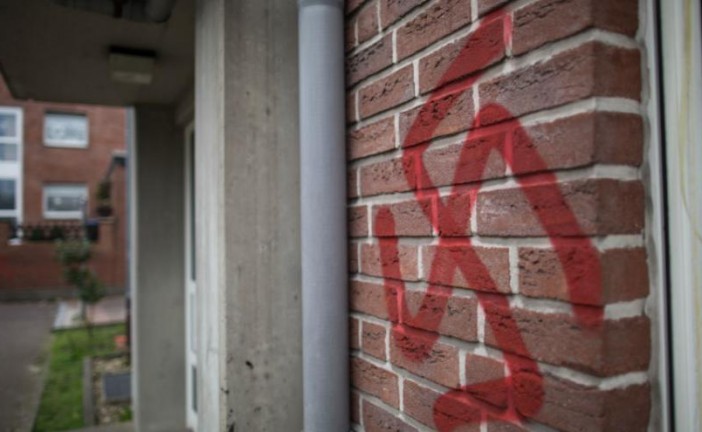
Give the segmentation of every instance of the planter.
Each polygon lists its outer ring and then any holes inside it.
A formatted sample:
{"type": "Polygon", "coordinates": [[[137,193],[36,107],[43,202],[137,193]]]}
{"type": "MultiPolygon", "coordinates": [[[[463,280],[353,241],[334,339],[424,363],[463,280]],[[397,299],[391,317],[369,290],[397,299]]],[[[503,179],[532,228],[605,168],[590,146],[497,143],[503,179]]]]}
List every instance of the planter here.
{"type": "Polygon", "coordinates": [[[88,220],[85,224],[85,230],[87,239],[91,242],[97,242],[99,238],[99,223],[94,220],[88,220]]]}

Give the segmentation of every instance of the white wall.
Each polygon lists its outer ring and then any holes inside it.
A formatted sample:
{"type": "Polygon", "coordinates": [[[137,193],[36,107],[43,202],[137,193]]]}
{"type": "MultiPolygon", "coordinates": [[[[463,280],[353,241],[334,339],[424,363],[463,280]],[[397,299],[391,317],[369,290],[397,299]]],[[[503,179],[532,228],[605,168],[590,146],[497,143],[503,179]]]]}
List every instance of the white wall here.
{"type": "Polygon", "coordinates": [[[131,153],[131,212],[130,229],[132,322],[133,400],[136,427],[139,432],[171,432],[185,429],[185,340],[183,259],[184,255],[183,218],[183,165],[184,150],[182,129],[176,128],[173,109],[159,106],[137,106],[135,112],[136,142],[131,153]]]}

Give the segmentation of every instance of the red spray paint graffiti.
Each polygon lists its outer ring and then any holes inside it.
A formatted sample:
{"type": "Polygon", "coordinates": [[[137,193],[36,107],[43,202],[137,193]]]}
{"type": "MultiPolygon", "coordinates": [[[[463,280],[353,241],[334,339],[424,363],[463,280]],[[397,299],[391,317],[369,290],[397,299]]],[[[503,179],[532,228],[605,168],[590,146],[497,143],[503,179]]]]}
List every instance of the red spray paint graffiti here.
{"type": "MultiPolygon", "coordinates": [[[[450,194],[443,198],[431,179],[423,157],[440,124],[458,98],[448,96],[470,91],[480,75],[479,71],[500,59],[511,33],[511,22],[508,14],[496,12],[481,23],[445,72],[435,91],[419,112],[404,140],[402,158],[407,180],[418,202],[432,201],[435,207],[419,206],[440,236],[427,281],[451,280],[459,274],[475,292],[497,346],[503,353],[509,374],[504,378],[456,388],[441,396],[433,406],[434,421],[439,432],[448,432],[465,425],[476,425],[488,418],[515,423],[536,415],[544,403],[544,379],[523,338],[512,314],[508,297],[498,291],[498,285],[474,248],[470,237],[451,237],[441,233],[466,233],[469,227],[471,210],[475,207],[485,169],[492,154],[497,153],[513,173],[542,172],[517,179],[522,191],[533,208],[563,267],[575,316],[581,325],[594,331],[601,325],[603,310],[600,306],[601,293],[599,261],[595,247],[582,231],[572,210],[567,206],[558,211],[542,203],[566,201],[558,186],[555,174],[548,172],[548,166],[531,144],[515,149],[513,143],[516,138],[528,143],[529,138],[519,122],[503,107],[495,104],[484,106],[474,117],[468,135],[472,141],[484,137],[476,148],[465,141],[458,159],[450,194]],[[489,27],[500,21],[504,29],[503,45],[485,50],[474,49],[489,27]],[[574,249],[582,262],[589,262],[592,271],[585,275],[572,271],[566,264],[574,249]],[[458,215],[444,203],[453,198],[465,200],[462,210],[458,215]],[[491,394],[507,401],[506,408],[499,408],[484,402],[491,394]],[[484,125],[486,119],[512,119],[493,125],[484,125]],[[569,233],[568,238],[560,237],[564,231],[569,233]]],[[[392,334],[393,341],[407,360],[421,364],[429,359],[439,337],[437,330],[446,311],[451,288],[430,284],[416,315],[408,309],[402,278],[394,215],[386,206],[376,213],[373,233],[379,240],[388,312],[393,323],[392,334]]]]}

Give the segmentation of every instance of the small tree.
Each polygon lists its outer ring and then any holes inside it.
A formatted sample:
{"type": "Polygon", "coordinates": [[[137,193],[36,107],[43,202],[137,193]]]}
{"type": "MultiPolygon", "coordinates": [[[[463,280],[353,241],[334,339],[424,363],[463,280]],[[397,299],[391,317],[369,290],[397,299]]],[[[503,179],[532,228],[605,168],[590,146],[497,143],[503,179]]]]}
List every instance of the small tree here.
{"type": "Polygon", "coordinates": [[[81,302],[81,319],[85,322],[89,332],[92,332],[91,321],[88,319],[86,306],[95,304],[105,296],[105,289],[103,285],[92,271],[86,266],[91,257],[90,244],[85,238],[78,240],[57,240],[57,258],[64,268],[64,279],[76,288],[81,302]]]}

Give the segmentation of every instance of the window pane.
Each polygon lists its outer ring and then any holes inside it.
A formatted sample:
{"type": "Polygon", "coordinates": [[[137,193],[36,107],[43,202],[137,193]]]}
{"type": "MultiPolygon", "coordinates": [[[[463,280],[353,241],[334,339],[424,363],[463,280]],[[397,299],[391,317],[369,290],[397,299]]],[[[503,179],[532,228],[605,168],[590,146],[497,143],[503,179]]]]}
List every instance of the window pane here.
{"type": "Polygon", "coordinates": [[[46,211],[51,212],[71,212],[73,213],[82,211],[83,205],[87,195],[86,187],[81,185],[66,185],[64,186],[49,186],[45,187],[46,206],[46,211]]]}
{"type": "Polygon", "coordinates": [[[4,143],[0,143],[0,161],[17,161],[18,156],[17,151],[18,146],[15,144],[4,143]]]}
{"type": "Polygon", "coordinates": [[[45,115],[45,141],[48,143],[65,143],[79,145],[86,145],[88,140],[87,131],[87,119],[84,115],[76,114],[62,114],[50,113],[45,115]]]}
{"type": "Polygon", "coordinates": [[[16,185],[15,180],[0,179],[0,210],[16,210],[16,185]]]}
{"type": "Polygon", "coordinates": [[[8,113],[0,113],[0,137],[17,137],[17,127],[16,114],[8,113]]]}

